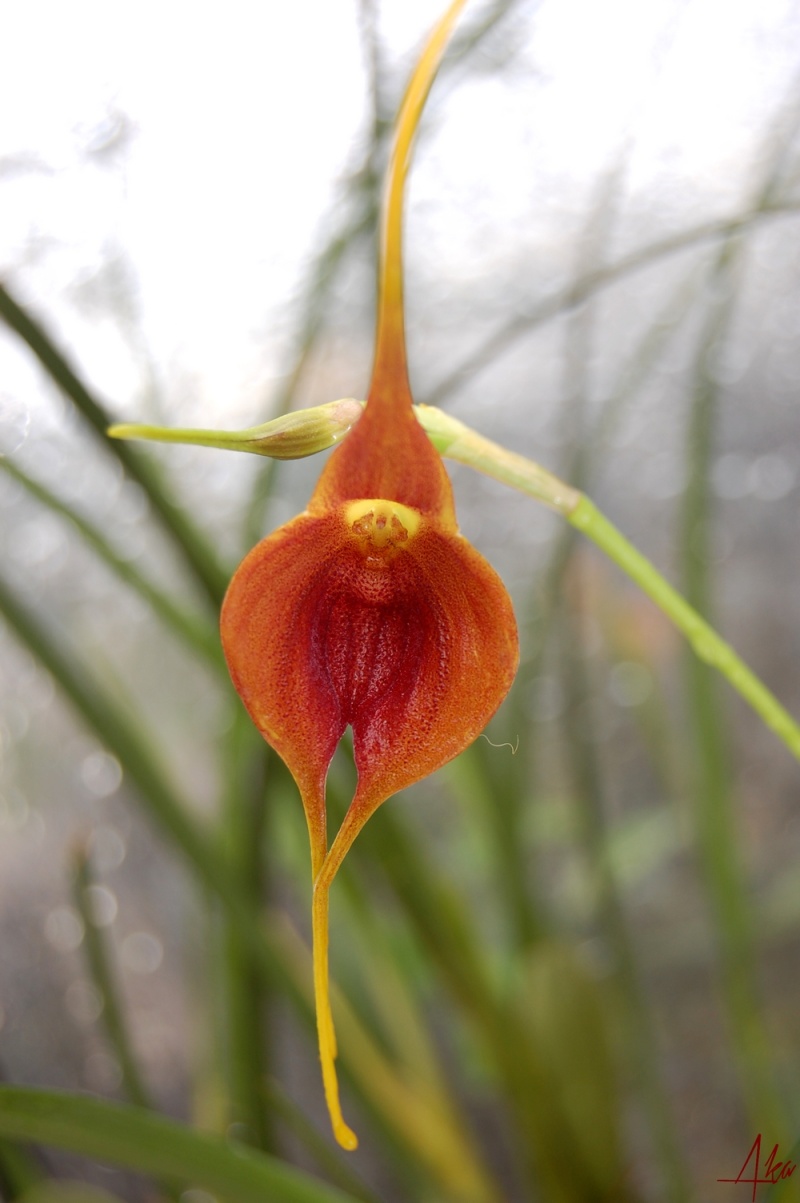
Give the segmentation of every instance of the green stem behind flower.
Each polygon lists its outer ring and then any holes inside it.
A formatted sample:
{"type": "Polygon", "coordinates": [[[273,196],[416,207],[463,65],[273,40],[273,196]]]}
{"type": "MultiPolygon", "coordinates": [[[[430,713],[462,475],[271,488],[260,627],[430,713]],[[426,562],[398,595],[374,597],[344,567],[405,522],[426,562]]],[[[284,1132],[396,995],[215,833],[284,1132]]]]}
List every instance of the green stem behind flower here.
{"type": "Polygon", "coordinates": [[[766,725],[773,731],[795,757],[800,761],[800,727],[774,696],[737,654],[689,604],[597,509],[587,497],[581,497],[578,506],[568,517],[569,521],[606,553],[659,607],[685,636],[699,659],[717,669],[752,707],[766,725]]]}

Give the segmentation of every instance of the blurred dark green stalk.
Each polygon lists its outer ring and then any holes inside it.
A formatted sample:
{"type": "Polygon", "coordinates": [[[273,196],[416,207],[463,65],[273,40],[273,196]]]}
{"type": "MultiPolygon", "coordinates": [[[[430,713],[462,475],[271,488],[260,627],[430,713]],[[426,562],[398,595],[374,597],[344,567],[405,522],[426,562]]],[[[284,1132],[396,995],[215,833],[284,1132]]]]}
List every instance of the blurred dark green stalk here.
{"type": "Polygon", "coordinates": [[[352,1203],[353,1196],[323,1184],[273,1158],[217,1137],[197,1132],[144,1110],[110,1103],[106,1101],[46,1091],[0,1086],[0,1133],[22,1140],[54,1145],[104,1161],[109,1160],[132,1169],[181,1182],[186,1180],[235,1203],[262,1203],[266,1200],[285,1203],[352,1203]]]}
{"type": "Polygon", "coordinates": [[[84,928],[84,942],[88,968],[102,1004],[102,1017],[112,1049],[119,1063],[124,1090],[130,1102],[140,1107],[152,1109],[153,1105],[135,1056],[108,951],[100,929],[96,922],[91,890],[94,883],[87,851],[81,847],[74,858],[73,897],[84,928]]]}
{"type": "Polygon", "coordinates": [[[112,443],[107,438],[106,433],[112,418],[96,397],[89,391],[41,324],[20,305],[4,286],[0,283],[0,317],[29,347],[49,376],[70,401],[106,452],[117,457],[128,476],[144,490],[161,524],[213,606],[220,604],[226,584],[226,575],[209,542],[181,506],[170,497],[166,484],[152,462],[124,443],[112,443]]]}
{"type": "MultiPolygon", "coordinates": [[[[746,1107],[754,1131],[768,1130],[771,1140],[787,1145],[793,1134],[787,1119],[790,1101],[780,1091],[759,987],[757,921],[750,897],[735,802],[734,777],[719,680],[711,667],[693,654],[685,659],[686,684],[692,727],[696,782],[694,805],[698,850],[713,916],[723,994],[746,1107]]],[[[693,397],[686,439],[687,480],[682,505],[680,546],[686,599],[701,614],[713,623],[713,507],[710,483],[719,405],[718,365],[729,343],[747,244],[739,237],[730,237],[717,252],[709,276],[707,310],[695,360],[693,397]]],[[[753,212],[769,212],[792,165],[792,151],[800,117],[799,92],[779,114],[762,147],[761,181],[754,190],[753,212]]],[[[800,1184],[794,1183],[783,1197],[800,1199],[800,1184]]]]}

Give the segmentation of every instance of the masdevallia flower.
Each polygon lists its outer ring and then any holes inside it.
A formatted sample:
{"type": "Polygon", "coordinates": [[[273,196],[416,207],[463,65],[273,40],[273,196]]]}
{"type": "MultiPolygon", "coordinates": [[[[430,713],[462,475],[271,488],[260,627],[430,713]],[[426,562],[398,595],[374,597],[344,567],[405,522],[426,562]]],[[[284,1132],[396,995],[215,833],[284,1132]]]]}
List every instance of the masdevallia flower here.
{"type": "Polygon", "coordinates": [[[313,885],[314,978],[320,1055],[326,1098],[336,1138],[345,1149],[358,1143],[341,1115],[335,1066],[336,1047],[328,991],[328,900],[331,883],[358,831],[385,799],[441,767],[474,740],[506,696],[518,664],[517,630],[509,597],[498,575],[458,532],[450,482],[440,457],[414,415],[407,371],[403,320],[401,244],[403,187],[413,135],[431,83],[462,0],[455,0],[433,33],[412,78],[398,119],[383,216],[377,340],[372,380],[364,413],[326,464],[305,512],[268,536],[249,553],[232,578],[221,613],[222,640],[232,680],[259,731],[288,765],[301,794],[310,836],[313,885]],[[352,803],[330,848],[326,828],[325,781],[334,750],[348,726],[351,730],[358,783],[352,803]]]}

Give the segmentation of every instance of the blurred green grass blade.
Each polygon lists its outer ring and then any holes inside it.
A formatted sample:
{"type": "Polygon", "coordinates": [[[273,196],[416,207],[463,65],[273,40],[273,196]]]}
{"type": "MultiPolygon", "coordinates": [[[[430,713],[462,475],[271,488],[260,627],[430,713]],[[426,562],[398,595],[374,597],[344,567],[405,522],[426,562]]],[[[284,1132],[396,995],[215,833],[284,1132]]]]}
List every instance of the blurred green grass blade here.
{"type": "MultiPolygon", "coordinates": [[[[228,912],[222,918],[221,946],[218,969],[223,993],[224,1053],[230,1099],[231,1121],[243,1126],[243,1139],[268,1152],[274,1147],[274,1134],[265,1100],[263,1084],[269,1072],[269,1051],[266,1027],[270,991],[236,917],[228,912]]],[[[245,905],[254,916],[258,915],[269,886],[265,856],[269,843],[265,837],[268,808],[266,792],[274,755],[253,725],[245,709],[237,705],[231,727],[224,737],[221,768],[223,785],[218,839],[245,905]]]]}
{"type": "Polygon", "coordinates": [[[0,315],[11,329],[27,344],[50,377],[73,404],[91,428],[108,454],[114,455],[122,464],[127,474],[141,486],[164,527],[215,609],[220,605],[227,583],[227,574],[211,546],[183,509],[170,498],[169,491],[155,464],[147,460],[126,443],[106,438],[106,431],[111,422],[110,416],[81,380],[46,331],[43,325],[22,308],[4,286],[0,283],[0,315]]]}
{"type": "Polygon", "coordinates": [[[20,1203],[124,1203],[120,1197],[101,1188],[82,1182],[50,1179],[43,1181],[29,1191],[21,1198],[20,1203]]]}
{"type": "Polygon", "coordinates": [[[110,957],[103,934],[95,922],[90,890],[93,884],[88,854],[82,846],[75,856],[72,875],[73,897],[84,926],[84,946],[90,977],[102,1001],[102,1022],[121,1071],[123,1087],[131,1103],[143,1108],[152,1109],[153,1105],[136,1060],[110,962],[110,957]]]}
{"type": "Polygon", "coordinates": [[[645,557],[609,522],[586,496],[582,496],[576,508],[568,517],[570,523],[585,534],[652,599],[689,641],[697,657],[722,673],[796,758],[800,759],[800,726],[732,649],[678,591],[671,586],[645,557]]]}
{"type": "Polygon", "coordinates": [[[231,889],[226,868],[203,830],[191,816],[189,807],[176,793],[145,739],[113,701],[73,659],[67,650],[26,605],[19,601],[0,574],[0,611],[21,640],[51,675],[89,727],[118,759],[125,773],[136,786],[145,808],[196,866],[201,866],[207,878],[224,896],[231,889]]]}
{"type": "Polygon", "coordinates": [[[366,825],[359,837],[359,842],[370,863],[391,885],[440,969],[449,981],[452,989],[472,1013],[492,1024],[494,1004],[486,975],[486,967],[467,912],[460,898],[433,869],[423,848],[406,823],[398,816],[396,808],[383,807],[377,822],[366,825]]]}
{"type": "MultiPolygon", "coordinates": [[[[479,1162],[472,1154],[468,1141],[446,1108],[411,1076],[406,1076],[404,1068],[389,1059],[357,1015],[352,1005],[333,983],[332,994],[341,1064],[376,1114],[381,1125],[408,1161],[408,1170],[424,1175],[451,1203],[497,1203],[494,1188],[479,1171],[479,1162]]],[[[312,1006],[311,953],[284,916],[276,914],[270,925],[270,939],[289,973],[312,1006]]]]}
{"type": "Polygon", "coordinates": [[[114,573],[150,605],[155,613],[185,642],[203,656],[216,670],[224,670],[224,664],[216,624],[194,615],[175,604],[163,591],[146,579],[133,562],[118,555],[100,528],[81,515],[43,484],[35,480],[8,457],[0,456],[0,468],[21,485],[43,505],[73,525],[85,541],[114,573]]]}
{"type": "MultiPolygon", "coordinates": [[[[726,1008],[730,1017],[733,1042],[751,1123],[786,1141],[785,1108],[775,1080],[770,1044],[759,997],[755,919],[740,840],[734,798],[733,773],[724,712],[715,673],[695,657],[687,657],[685,666],[696,769],[694,816],[697,842],[717,936],[726,1008]]],[[[720,252],[713,276],[715,301],[709,312],[697,362],[695,388],[687,435],[688,480],[682,506],[680,546],[687,600],[705,617],[712,616],[711,511],[710,473],[719,391],[714,378],[713,365],[728,332],[735,300],[739,248],[729,244],[720,252]]]]}
{"type": "Polygon", "coordinates": [[[438,405],[466,379],[473,377],[488,366],[519,339],[527,336],[539,326],[575,308],[599,292],[625,278],[672,256],[709,243],[719,242],[735,234],[744,233],[770,219],[793,218],[800,212],[800,202],[773,200],[768,204],[748,210],[733,218],[715,219],[656,241],[621,258],[616,262],[583,275],[560,292],[532,305],[526,314],[517,315],[473,350],[443,379],[421,399],[430,406],[438,405]]]}
{"type": "Polygon", "coordinates": [[[352,1203],[354,1196],[326,1185],[272,1157],[218,1137],[207,1135],[144,1110],[84,1096],[41,1090],[0,1086],[0,1133],[8,1137],[61,1148],[104,1162],[109,1161],[141,1172],[200,1187],[234,1203],[352,1203]]]}
{"type": "MultiPolygon", "coordinates": [[[[596,751],[599,742],[593,729],[590,683],[574,612],[564,609],[560,643],[567,699],[564,728],[567,751],[566,765],[572,777],[579,823],[580,840],[587,864],[598,917],[613,958],[629,1071],[637,1083],[662,1179],[663,1197],[671,1203],[686,1203],[691,1199],[690,1180],[675,1130],[675,1124],[659,1059],[656,1029],[642,985],[636,955],[615,876],[606,827],[606,805],[603,769],[596,751]]],[[[575,573],[570,594],[577,614],[584,609],[578,596],[579,575],[575,573]]]]}
{"type": "Polygon", "coordinates": [[[448,1079],[417,998],[397,962],[386,933],[385,918],[378,913],[350,863],[341,883],[347,896],[351,925],[357,929],[357,936],[351,939],[351,957],[354,949],[358,952],[362,978],[378,1020],[378,1025],[391,1047],[405,1077],[414,1084],[421,1098],[429,1100],[435,1112],[447,1118],[447,1124],[461,1142],[461,1179],[457,1195],[455,1184],[451,1184],[454,1203],[456,1198],[463,1203],[500,1203],[500,1189],[488,1169],[466,1121],[456,1088],[448,1079]]]}
{"type": "Polygon", "coordinates": [[[11,1141],[0,1138],[0,1199],[7,1200],[12,1203],[43,1180],[43,1172],[26,1150],[11,1141]]]}
{"type": "MultiPolygon", "coordinates": [[[[123,1087],[129,1102],[138,1107],[150,1110],[156,1110],[139,1067],[130,1036],[112,966],[110,952],[103,934],[95,921],[91,890],[94,884],[88,852],[81,846],[74,857],[72,879],[72,892],[75,904],[84,926],[84,939],[83,946],[90,978],[98,992],[102,1005],[100,1021],[105,1029],[111,1049],[120,1069],[123,1087]]],[[[168,1183],[159,1183],[161,1189],[168,1197],[177,1198],[174,1187],[168,1183]]]]}
{"type": "MultiPolygon", "coordinates": [[[[723,990],[746,1104],[754,1129],[770,1131],[770,1138],[784,1143],[790,1138],[785,1099],[778,1085],[771,1041],[760,996],[757,934],[735,805],[732,758],[718,682],[708,665],[692,657],[686,659],[686,680],[692,717],[696,771],[695,812],[698,847],[718,939],[723,990]]],[[[731,336],[732,320],[738,302],[744,256],[743,241],[730,238],[719,250],[711,272],[708,310],[701,334],[695,363],[694,390],[686,437],[687,482],[680,517],[680,549],[687,600],[706,618],[713,617],[712,528],[713,505],[710,481],[720,402],[717,362],[731,336]]],[[[795,84],[791,105],[781,107],[762,145],[762,167],[752,203],[755,210],[771,207],[783,181],[800,123],[800,92],[795,84]]],[[[800,1184],[788,1193],[800,1200],[800,1184]]]]}
{"type": "Polygon", "coordinates": [[[262,1087],[270,1110],[275,1113],[302,1144],[328,1181],[349,1193],[361,1203],[381,1203],[381,1199],[368,1188],[351,1168],[347,1159],[331,1146],[330,1141],[319,1132],[301,1109],[289,1098],[277,1080],[267,1079],[262,1087]]]}
{"type": "MultiPolygon", "coordinates": [[[[382,173],[379,156],[391,128],[389,123],[375,122],[371,139],[360,168],[353,172],[346,184],[348,196],[343,207],[347,216],[309,267],[304,287],[300,323],[295,339],[294,363],[271,408],[273,415],[288,412],[294,405],[303,376],[311,360],[339,274],[352,252],[366,238],[372,240],[378,219],[382,173]]],[[[244,516],[243,537],[246,546],[252,546],[263,536],[265,516],[280,470],[277,461],[268,460],[258,472],[244,516]]]]}
{"type": "Polygon", "coordinates": [[[395,809],[387,807],[360,833],[359,841],[373,867],[391,885],[436,969],[469,1016],[501,1086],[512,1127],[512,1135],[522,1173],[532,1198],[540,1191],[549,1203],[582,1203],[587,1198],[607,1199],[608,1203],[618,1203],[626,1196],[592,1194],[586,1184],[594,1180],[578,1149],[570,1149],[570,1136],[547,1094],[540,1055],[532,1035],[508,1001],[497,994],[489,975],[489,967],[462,899],[434,871],[419,840],[415,840],[395,809]]]}
{"type": "MultiPolygon", "coordinates": [[[[280,960],[273,953],[259,926],[258,914],[247,902],[225,858],[207,832],[193,817],[187,802],[176,793],[147,743],[106,694],[98,688],[27,607],[21,604],[0,574],[0,611],[23,642],[51,675],[82,718],[105,746],[118,758],[126,776],[135,787],[142,807],[185,859],[198,882],[213,892],[230,913],[248,947],[261,974],[268,983],[276,976],[291,987],[291,978],[283,972],[280,960]]],[[[302,991],[294,991],[294,999],[305,1006],[302,991]]],[[[311,1024],[313,1015],[306,1007],[305,1018],[311,1024]]]]}
{"type": "Polygon", "coordinates": [[[590,491],[590,482],[595,464],[602,464],[603,457],[607,454],[610,440],[618,428],[626,410],[640,389],[650,382],[662,356],[694,310],[705,273],[695,266],[670,294],[662,308],[657,312],[620,372],[616,385],[603,401],[587,435],[585,442],[593,457],[586,465],[586,477],[581,481],[569,476],[580,489],[590,491]]]}
{"type": "MultiPolygon", "coordinates": [[[[526,844],[524,807],[529,801],[529,790],[510,747],[497,748],[480,738],[451,763],[446,770],[449,783],[462,802],[468,797],[477,812],[491,850],[492,876],[502,909],[511,947],[521,950],[537,940],[547,927],[534,898],[530,861],[526,844]]],[[[523,757],[522,767],[529,768],[529,755],[523,757]]],[[[531,738],[520,723],[518,730],[524,731],[526,742],[531,738]]]]}
{"type": "MultiPolygon", "coordinates": [[[[591,687],[578,618],[588,608],[581,600],[581,574],[574,555],[560,555],[557,548],[554,562],[560,570],[560,604],[552,616],[567,704],[563,726],[566,775],[572,779],[592,913],[612,954],[617,1010],[623,1018],[628,1069],[636,1083],[660,1176],[662,1196],[671,1203],[686,1203],[690,1198],[689,1173],[684,1163],[658,1055],[654,1026],[637,972],[636,956],[609,856],[604,765],[596,750],[591,687]],[[562,587],[569,572],[569,588],[562,587]]],[[[569,950],[544,944],[537,952],[533,994],[549,1023],[540,1041],[545,1068],[561,1043],[560,1069],[575,1080],[573,1089],[565,1092],[557,1079],[550,1091],[564,1109],[564,1126],[576,1125],[575,1142],[582,1141],[587,1162],[606,1189],[622,1186],[621,1103],[604,1024],[592,992],[592,983],[569,950]],[[603,1078],[607,1085],[607,1107],[602,1104],[603,1078]]],[[[596,351],[597,308],[592,294],[569,314],[563,369],[561,428],[569,453],[568,480],[584,491],[606,449],[592,437],[599,430],[590,420],[591,375],[588,367],[596,351]]],[[[577,268],[571,291],[579,296],[584,282],[603,273],[625,165],[623,154],[615,171],[608,172],[578,247],[577,268]]],[[[621,401],[604,405],[598,419],[611,422],[618,417],[621,401]]],[[[642,359],[658,352],[658,340],[650,347],[644,337],[642,359]]],[[[564,548],[575,552],[574,541],[565,537],[564,548]]]]}
{"type": "MultiPolygon", "coordinates": [[[[543,1092],[548,1099],[553,1139],[563,1149],[564,1161],[577,1160],[585,1176],[578,1186],[577,1203],[589,1198],[624,1203],[636,1197],[628,1178],[622,1135],[622,1093],[612,1050],[613,1043],[606,998],[607,984],[601,984],[588,970],[574,947],[558,938],[551,937],[538,942],[521,961],[521,971],[516,990],[516,1003],[522,1021],[539,1051],[543,1092]]],[[[557,1173],[558,1157],[552,1157],[557,1173]]]]}

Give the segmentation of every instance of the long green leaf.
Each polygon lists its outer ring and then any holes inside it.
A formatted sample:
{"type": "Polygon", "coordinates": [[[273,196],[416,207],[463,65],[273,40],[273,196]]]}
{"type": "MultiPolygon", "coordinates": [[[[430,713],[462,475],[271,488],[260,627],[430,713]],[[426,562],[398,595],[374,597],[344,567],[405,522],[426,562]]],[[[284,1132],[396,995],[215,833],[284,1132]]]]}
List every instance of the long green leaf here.
{"type": "Polygon", "coordinates": [[[141,1108],[154,1109],[130,1039],[126,1017],[112,966],[107,942],[94,918],[90,892],[94,884],[88,852],[82,845],[75,854],[72,878],[73,897],[84,926],[85,937],[83,941],[90,977],[102,1001],[102,1018],[106,1033],[119,1064],[125,1091],[130,1101],[141,1108]]]}
{"type": "Polygon", "coordinates": [[[109,1161],[141,1172],[188,1183],[215,1193],[232,1203],[351,1203],[355,1197],[319,1182],[272,1157],[218,1137],[207,1135],[141,1109],[84,1096],[43,1090],[0,1086],[0,1134],[11,1138],[58,1147],[105,1162],[109,1161]]]}
{"type": "MultiPolygon", "coordinates": [[[[752,1123],[770,1130],[781,1143],[791,1135],[786,1120],[786,1098],[777,1078],[770,1032],[764,1017],[758,982],[757,933],[748,893],[745,855],[737,827],[733,781],[733,763],[717,681],[707,664],[692,657],[686,660],[686,679],[694,739],[696,784],[694,809],[699,856],[714,918],[719,949],[722,987],[746,1105],[752,1123]]],[[[687,601],[709,621],[714,611],[710,545],[713,504],[709,480],[719,417],[721,394],[715,370],[720,350],[729,339],[736,306],[744,251],[740,240],[727,239],[720,249],[712,270],[712,296],[695,364],[694,395],[689,416],[686,453],[688,476],[681,512],[680,546],[687,601]]],[[[765,141],[764,168],[755,190],[754,209],[766,209],[774,202],[790,162],[800,121],[800,91],[795,84],[792,105],[781,109],[765,141]]],[[[796,1184],[791,1196],[800,1200],[800,1188],[796,1184]]]]}
{"type": "Polygon", "coordinates": [[[132,479],[136,480],[143,489],[166,531],[172,538],[214,607],[220,605],[227,582],[226,574],[209,543],[184,510],[174,502],[154,463],[148,461],[126,444],[107,440],[106,433],[112,417],[91,393],[41,324],[36,320],[0,284],[0,316],[29,347],[51,378],[71,401],[110,454],[116,456],[132,479]]]}
{"type": "Polygon", "coordinates": [[[465,380],[471,378],[493,362],[520,338],[529,336],[534,329],[563,314],[571,311],[597,293],[621,280],[664,259],[693,248],[720,242],[732,236],[758,228],[767,220],[796,217],[800,207],[793,199],[785,202],[776,200],[732,218],[709,220],[690,228],[657,240],[622,257],[616,262],[589,272],[559,292],[533,304],[526,313],[517,315],[472,350],[451,372],[425,395],[425,404],[438,405],[465,380]]]}
{"type": "Polygon", "coordinates": [[[188,804],[174,787],[140,727],[132,722],[53,633],[14,592],[0,574],[0,612],[22,641],[50,673],[81,716],[108,749],[118,758],[126,774],[135,784],[148,811],[196,866],[200,866],[207,881],[225,897],[231,890],[231,879],[206,830],[195,819],[188,804]]]}
{"type": "Polygon", "coordinates": [[[0,455],[0,468],[25,488],[27,492],[43,505],[75,527],[84,540],[116,575],[139,594],[152,608],[157,615],[192,648],[197,651],[217,670],[223,669],[224,663],[215,624],[205,616],[201,618],[177,604],[160,588],[147,579],[134,563],[116,552],[100,527],[87,519],[40,481],[34,479],[10,458],[0,455]]]}

